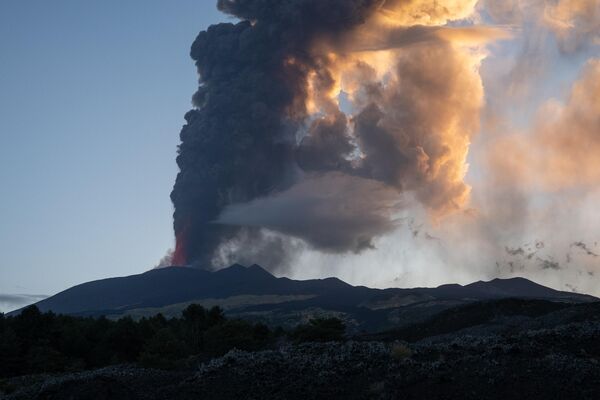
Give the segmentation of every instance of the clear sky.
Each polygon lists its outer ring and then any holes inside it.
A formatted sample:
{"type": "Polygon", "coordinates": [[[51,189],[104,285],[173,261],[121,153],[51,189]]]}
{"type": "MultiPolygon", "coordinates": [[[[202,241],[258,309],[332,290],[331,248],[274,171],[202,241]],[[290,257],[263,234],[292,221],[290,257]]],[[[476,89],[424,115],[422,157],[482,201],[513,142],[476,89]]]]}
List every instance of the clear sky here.
{"type": "Polygon", "coordinates": [[[218,12],[213,0],[127,0],[80,1],[76,0],[1,0],[0,5],[0,267],[0,294],[52,294],[76,284],[94,279],[139,273],[153,267],[172,244],[172,207],[169,196],[177,170],[175,159],[178,136],[185,112],[191,108],[191,97],[197,86],[197,75],[188,51],[197,33],[211,24],[228,18],[218,12]]]}

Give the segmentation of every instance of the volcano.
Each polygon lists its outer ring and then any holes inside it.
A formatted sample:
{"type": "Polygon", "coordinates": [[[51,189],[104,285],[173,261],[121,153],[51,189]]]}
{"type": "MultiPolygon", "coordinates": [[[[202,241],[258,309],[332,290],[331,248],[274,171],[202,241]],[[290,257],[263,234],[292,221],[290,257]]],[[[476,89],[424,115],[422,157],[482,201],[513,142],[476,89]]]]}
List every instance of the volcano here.
{"type": "Polygon", "coordinates": [[[348,326],[355,331],[378,331],[420,322],[448,309],[481,301],[512,298],[545,300],[564,303],[580,303],[597,301],[593,296],[551,289],[523,278],[497,279],[486,282],[481,281],[466,285],[448,284],[435,288],[391,289],[375,289],[362,286],[352,286],[336,278],[305,280],[295,280],[274,276],[258,265],[247,267],[237,264],[214,272],[184,267],[170,267],[152,270],[141,274],[100,280],[80,284],[36,303],[39,310],[72,315],[117,318],[128,316],[139,318],[161,313],[167,317],[176,317],[188,304],[195,303],[208,307],[221,306],[227,315],[263,322],[273,326],[292,326],[309,318],[321,316],[334,316],[345,320],[348,326]]]}

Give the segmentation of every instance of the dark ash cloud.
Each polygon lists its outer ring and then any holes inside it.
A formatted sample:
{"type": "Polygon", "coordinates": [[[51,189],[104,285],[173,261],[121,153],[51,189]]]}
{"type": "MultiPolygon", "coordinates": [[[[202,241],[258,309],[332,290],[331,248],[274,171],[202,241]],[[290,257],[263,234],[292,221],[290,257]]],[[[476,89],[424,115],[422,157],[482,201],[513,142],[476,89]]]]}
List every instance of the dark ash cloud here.
{"type": "Polygon", "coordinates": [[[297,129],[307,116],[305,104],[307,74],[323,62],[311,54],[310,47],[316,38],[324,36],[332,37],[364,21],[382,1],[378,0],[334,0],[326,2],[313,0],[237,0],[219,0],[218,9],[243,20],[236,24],[217,24],[200,33],[192,45],[191,54],[200,75],[200,86],[193,98],[196,108],[186,115],[186,124],[182,129],[177,163],[180,169],[171,196],[174,206],[174,228],[177,241],[173,264],[209,265],[219,244],[236,236],[241,228],[211,223],[227,205],[246,202],[289,187],[294,182],[297,167],[294,156],[297,129]]]}

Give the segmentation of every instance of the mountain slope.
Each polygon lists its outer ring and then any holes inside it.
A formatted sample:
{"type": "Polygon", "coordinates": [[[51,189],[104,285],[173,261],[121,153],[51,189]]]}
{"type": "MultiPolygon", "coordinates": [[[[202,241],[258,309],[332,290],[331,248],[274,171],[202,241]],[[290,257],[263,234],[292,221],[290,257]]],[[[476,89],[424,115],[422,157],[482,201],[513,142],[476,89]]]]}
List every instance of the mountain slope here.
{"type": "Polygon", "coordinates": [[[320,280],[296,281],[285,278],[277,278],[258,266],[244,267],[237,264],[228,268],[213,272],[190,268],[174,267],[152,270],[141,274],[124,277],[106,279],[80,284],[41,301],[36,304],[41,311],[50,311],[67,314],[99,314],[108,311],[114,312],[143,307],[158,307],[193,300],[208,298],[226,298],[236,295],[279,295],[302,294],[321,294],[352,290],[353,287],[335,278],[320,280]]]}
{"type": "Polygon", "coordinates": [[[573,293],[557,291],[522,278],[496,279],[489,282],[477,282],[463,286],[455,284],[441,286],[436,288],[394,289],[373,289],[361,286],[355,287],[335,278],[300,281],[275,277],[257,265],[249,267],[234,265],[228,268],[213,272],[189,268],[173,267],[149,271],[138,275],[94,281],[75,286],[37,303],[39,310],[66,314],[116,317],[127,315],[136,317],[152,315],[161,312],[169,316],[175,316],[192,301],[206,306],[221,305],[229,315],[257,320],[274,325],[292,325],[315,316],[332,315],[342,318],[353,330],[373,330],[400,326],[421,321],[449,308],[481,300],[508,298],[531,298],[574,303],[594,301],[594,297],[573,293]]]}

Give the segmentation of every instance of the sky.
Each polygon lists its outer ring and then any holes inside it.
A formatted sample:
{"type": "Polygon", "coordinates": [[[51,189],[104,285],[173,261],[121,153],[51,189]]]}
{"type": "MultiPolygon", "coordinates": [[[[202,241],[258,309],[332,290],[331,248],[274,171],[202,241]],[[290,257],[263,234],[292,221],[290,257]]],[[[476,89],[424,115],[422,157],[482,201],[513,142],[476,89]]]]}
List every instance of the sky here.
{"type": "MultiPolygon", "coordinates": [[[[173,244],[171,191],[177,170],[175,156],[184,114],[191,108],[191,97],[197,86],[197,73],[188,52],[195,36],[209,25],[226,19],[210,1],[182,0],[175,2],[147,0],[81,2],[76,0],[2,0],[0,4],[0,169],[0,294],[52,294],[76,284],[95,279],[140,273],[153,267],[173,244]]],[[[8,306],[0,296],[0,310],[8,306]]]]}
{"type": "MultiPolygon", "coordinates": [[[[183,166],[191,179],[180,181],[179,248],[218,267],[239,261],[257,262],[276,274],[300,279],[336,276],[350,283],[379,287],[415,287],[521,275],[553,288],[600,294],[600,174],[598,130],[600,83],[600,0],[456,0],[443,7],[435,0],[388,0],[384,9],[349,0],[336,13],[317,7],[324,15],[307,19],[299,30],[294,25],[306,4],[290,1],[287,7],[264,9],[226,3],[229,13],[262,22],[214,31],[195,50],[201,66],[227,65],[225,73],[204,76],[207,95],[185,137],[190,140],[183,166]],[[245,169],[232,179],[217,179],[215,190],[205,190],[199,181],[211,185],[211,171],[228,171],[230,160],[244,160],[245,169]],[[282,126],[264,130],[264,110],[275,113],[282,126]],[[260,157],[283,143],[295,145],[281,157],[260,157]],[[222,146],[225,137],[224,130],[236,138],[236,146],[222,146]],[[364,22],[353,26],[352,14],[365,12],[364,22]],[[285,57],[272,75],[272,55],[285,57]],[[210,153],[209,168],[195,160],[210,153]],[[377,118],[369,117],[372,104],[382,113],[377,118]],[[287,17],[291,23],[268,25],[287,17]],[[240,47],[229,47],[238,34],[240,47]],[[205,141],[199,151],[195,139],[205,141]]],[[[213,0],[145,1],[0,0],[0,308],[3,312],[90,280],[135,274],[154,268],[175,244],[170,195],[178,170],[175,159],[181,126],[199,82],[189,48],[198,33],[215,23],[232,19],[217,11],[213,0]]]]}

